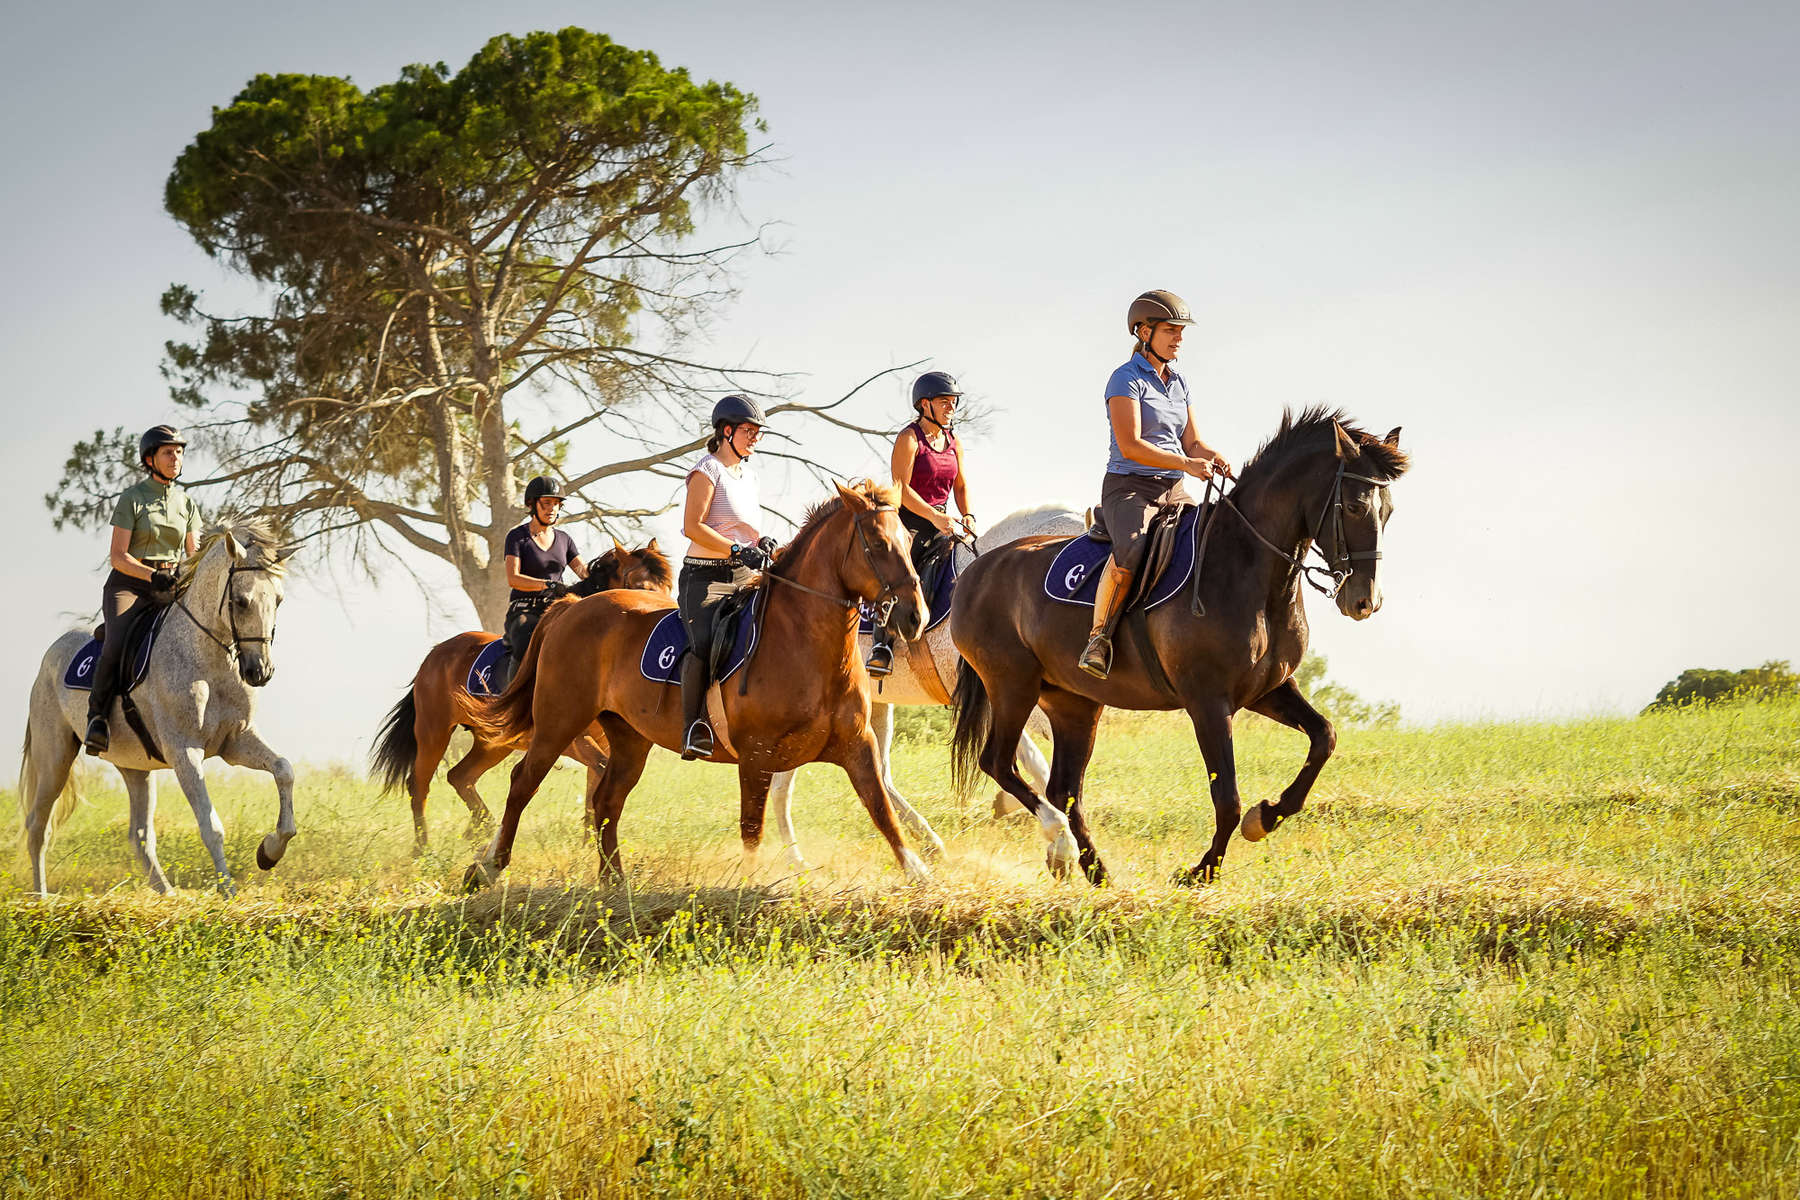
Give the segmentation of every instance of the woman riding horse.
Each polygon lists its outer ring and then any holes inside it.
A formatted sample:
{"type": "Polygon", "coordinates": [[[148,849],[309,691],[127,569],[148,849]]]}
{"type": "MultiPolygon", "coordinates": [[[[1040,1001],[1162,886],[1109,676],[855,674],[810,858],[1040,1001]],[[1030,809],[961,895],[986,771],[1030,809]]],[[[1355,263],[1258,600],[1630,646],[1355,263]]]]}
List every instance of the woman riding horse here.
{"type": "Polygon", "coordinates": [[[1158,507],[1192,501],[1181,484],[1184,474],[1206,481],[1216,470],[1230,476],[1230,464],[1199,437],[1187,383],[1171,366],[1179,352],[1185,327],[1195,323],[1186,302],[1168,290],[1152,290],[1139,295],[1128,308],[1128,329],[1137,341],[1132,358],[1112,373],[1105,390],[1111,446],[1100,502],[1099,522],[1111,538],[1110,558],[1098,588],[1088,642],[1077,663],[1081,670],[1099,679],[1107,678],[1112,664],[1112,635],[1144,550],[1144,538],[1158,507]]]}
{"type": "Polygon", "coordinates": [[[714,619],[720,602],[753,582],[754,573],[766,567],[777,545],[774,538],[757,533],[762,511],[757,480],[749,460],[763,431],[765,416],[757,402],[738,394],[722,398],[712,410],[708,453],[687,473],[683,531],[691,541],[678,577],[676,601],[690,642],[680,670],[684,733],[682,757],[688,760],[713,756],[714,734],[705,712],[714,619]]]}
{"type": "Polygon", "coordinates": [[[504,543],[505,568],[511,589],[504,630],[510,660],[506,670],[507,681],[523,657],[533,632],[549,604],[570,591],[562,579],[565,568],[573,570],[580,579],[587,579],[588,569],[567,532],[555,528],[567,491],[553,478],[539,475],[528,482],[524,502],[530,515],[527,521],[509,532],[504,543]]]}
{"type": "Polygon", "coordinates": [[[115,696],[119,669],[130,623],[122,619],[143,599],[172,596],[177,584],[177,570],[183,557],[196,555],[201,522],[198,508],[179,483],[187,441],[177,428],[159,423],[140,437],[138,460],[150,477],[121,493],[111,514],[110,571],[103,585],[102,608],[105,636],[94,672],[84,746],[90,755],[103,755],[110,746],[108,714],[115,696]]]}
{"type": "MultiPolygon", "coordinates": [[[[954,495],[964,535],[972,539],[976,535],[975,518],[969,510],[965,468],[961,447],[953,432],[954,415],[962,393],[947,372],[933,371],[921,374],[912,386],[912,400],[917,419],[898,434],[891,455],[892,478],[901,495],[900,521],[913,535],[911,562],[920,575],[939,538],[951,535],[956,527],[946,509],[954,495]]],[[[882,678],[892,673],[893,659],[891,635],[885,626],[880,626],[865,666],[871,677],[882,678]]]]}

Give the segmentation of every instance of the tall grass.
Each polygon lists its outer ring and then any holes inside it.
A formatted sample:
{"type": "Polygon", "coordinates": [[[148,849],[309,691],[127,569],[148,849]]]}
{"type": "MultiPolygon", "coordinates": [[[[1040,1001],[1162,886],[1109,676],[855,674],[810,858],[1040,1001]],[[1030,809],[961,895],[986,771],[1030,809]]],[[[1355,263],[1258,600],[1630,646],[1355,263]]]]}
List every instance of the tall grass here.
{"type": "MultiPolygon", "coordinates": [[[[52,903],[13,897],[0,910],[0,1194],[165,1196],[660,1195],[922,1196],[1793,1195],[1800,1190],[1800,889],[1791,882],[1800,848],[1800,704],[1786,702],[1573,723],[1369,731],[1347,737],[1305,813],[1259,845],[1234,844],[1218,886],[1189,892],[1167,881],[1199,856],[1213,823],[1191,734],[1166,716],[1112,720],[1091,771],[1087,803],[1120,886],[1103,892],[1047,880],[1036,825],[990,818],[987,798],[949,795],[941,748],[903,744],[896,776],[951,844],[937,885],[904,888],[840,774],[804,772],[796,811],[812,873],[739,873],[734,774],[657,757],[624,818],[630,888],[600,890],[578,825],[578,773],[557,774],[531,811],[507,889],[461,897],[460,804],[440,788],[431,854],[411,861],[407,810],[344,773],[303,772],[300,837],[276,874],[258,877],[248,859],[273,810],[272,788],[247,777],[217,789],[247,887],[229,903],[205,891],[206,857],[175,794],[160,816],[165,864],[188,893],[158,900],[132,875],[119,797],[94,796],[54,844],[52,903]]],[[[1299,766],[1304,741],[1253,721],[1238,736],[1246,799],[1273,795],[1299,766]]]]}

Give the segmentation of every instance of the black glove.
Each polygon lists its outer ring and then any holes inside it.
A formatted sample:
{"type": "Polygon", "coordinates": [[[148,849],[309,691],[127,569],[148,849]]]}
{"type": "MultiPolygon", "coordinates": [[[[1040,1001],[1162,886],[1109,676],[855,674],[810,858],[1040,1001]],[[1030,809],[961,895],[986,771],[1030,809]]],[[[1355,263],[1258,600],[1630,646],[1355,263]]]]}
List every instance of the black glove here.
{"type": "Polygon", "coordinates": [[[766,535],[759,539],[757,545],[771,561],[778,547],[777,540],[772,536],[766,535]]]}
{"type": "Polygon", "coordinates": [[[550,600],[555,600],[568,594],[570,590],[567,585],[557,580],[548,580],[542,590],[542,594],[550,600]]]}
{"type": "Polygon", "coordinates": [[[760,545],[733,545],[730,562],[755,570],[763,570],[770,558],[760,545]]]}
{"type": "Polygon", "coordinates": [[[149,582],[153,591],[165,593],[173,593],[178,585],[178,575],[175,570],[166,568],[157,568],[152,571],[149,582]]]}

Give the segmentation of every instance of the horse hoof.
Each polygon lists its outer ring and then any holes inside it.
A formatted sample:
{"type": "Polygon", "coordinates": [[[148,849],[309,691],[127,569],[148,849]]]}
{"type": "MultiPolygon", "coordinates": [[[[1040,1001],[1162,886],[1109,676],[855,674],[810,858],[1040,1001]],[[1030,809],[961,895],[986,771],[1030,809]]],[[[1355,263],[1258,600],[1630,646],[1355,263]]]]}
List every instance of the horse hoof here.
{"type": "Polygon", "coordinates": [[[1046,865],[1052,876],[1058,880],[1067,880],[1072,873],[1074,865],[1070,860],[1058,856],[1053,847],[1046,855],[1046,865]]]}
{"type": "Polygon", "coordinates": [[[1261,816],[1261,804],[1254,804],[1244,814],[1241,822],[1239,832],[1246,841],[1254,842],[1262,840],[1268,832],[1263,823],[1261,816]]]}
{"type": "Polygon", "coordinates": [[[475,893],[490,887],[497,881],[499,871],[487,863],[475,862],[466,870],[463,881],[463,889],[465,893],[475,893]]]}
{"type": "Polygon", "coordinates": [[[266,872],[273,869],[278,860],[269,856],[263,847],[259,844],[256,851],[255,860],[258,868],[266,872]]]}
{"type": "Polygon", "coordinates": [[[228,900],[236,897],[237,891],[235,882],[228,878],[221,878],[217,885],[217,890],[221,897],[228,900]]]}
{"type": "Polygon", "coordinates": [[[272,833],[258,844],[255,857],[256,865],[265,872],[273,869],[281,860],[285,853],[286,843],[272,833]]]}
{"type": "Polygon", "coordinates": [[[1217,870],[1202,864],[1177,872],[1173,878],[1173,882],[1176,886],[1187,887],[1198,887],[1211,885],[1217,879],[1217,870]]]}
{"type": "Polygon", "coordinates": [[[933,875],[916,854],[908,850],[903,853],[902,866],[909,884],[914,885],[922,885],[932,882],[933,875]]]}

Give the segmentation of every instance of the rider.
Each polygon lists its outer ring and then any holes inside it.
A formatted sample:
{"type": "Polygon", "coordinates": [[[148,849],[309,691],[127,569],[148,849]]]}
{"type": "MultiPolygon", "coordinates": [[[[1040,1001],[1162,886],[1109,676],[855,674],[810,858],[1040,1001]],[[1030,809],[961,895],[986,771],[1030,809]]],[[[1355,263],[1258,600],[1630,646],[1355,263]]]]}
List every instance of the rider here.
{"type": "Polygon", "coordinates": [[[561,580],[566,566],[584,580],[589,571],[568,533],[555,528],[567,490],[553,477],[539,476],[528,481],[524,496],[529,520],[509,532],[504,543],[505,566],[511,591],[505,621],[505,639],[510,654],[507,681],[523,658],[532,634],[549,604],[570,590],[561,580]]]}
{"type": "Polygon", "coordinates": [[[716,404],[711,415],[713,433],[707,444],[708,452],[687,475],[683,531],[691,541],[678,578],[678,606],[689,640],[689,652],[681,667],[684,760],[711,756],[714,750],[714,735],[705,712],[714,617],[719,602],[751,583],[754,572],[766,567],[776,546],[775,538],[758,535],[761,507],[756,475],[748,462],[763,431],[765,416],[757,402],[742,395],[727,395],[716,404]]]}
{"type": "MultiPolygon", "coordinates": [[[[953,534],[956,525],[947,514],[947,504],[954,494],[964,535],[975,537],[975,518],[968,508],[967,484],[960,444],[953,433],[955,412],[962,394],[950,373],[932,370],[917,377],[912,387],[912,403],[918,419],[899,432],[891,456],[892,475],[902,494],[900,521],[913,535],[911,558],[915,572],[922,575],[930,550],[940,537],[953,534]]],[[[892,671],[892,640],[885,626],[878,628],[866,666],[871,677],[882,678],[892,671]]]]}
{"type": "Polygon", "coordinates": [[[1137,341],[1132,358],[1112,373],[1105,390],[1111,446],[1100,502],[1100,520],[1111,538],[1111,556],[1098,588],[1089,640],[1077,663],[1080,669],[1102,680],[1109,674],[1112,655],[1111,637],[1144,548],[1144,538],[1157,507],[1191,501],[1181,484],[1184,474],[1206,481],[1216,470],[1230,476],[1230,464],[1199,437],[1186,381],[1171,366],[1179,351],[1185,327],[1195,324],[1188,305],[1173,292],[1158,289],[1140,294],[1128,308],[1128,329],[1137,341]]]}
{"type": "Polygon", "coordinates": [[[179,483],[187,441],[178,428],[159,423],[140,437],[138,460],[150,477],[122,492],[111,513],[110,572],[104,581],[102,609],[105,637],[93,675],[89,703],[89,721],[84,740],[87,752],[102,755],[109,747],[108,713],[116,693],[120,663],[131,623],[123,619],[142,599],[168,600],[178,584],[177,570],[183,556],[196,556],[201,520],[198,508],[179,483]]]}

